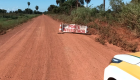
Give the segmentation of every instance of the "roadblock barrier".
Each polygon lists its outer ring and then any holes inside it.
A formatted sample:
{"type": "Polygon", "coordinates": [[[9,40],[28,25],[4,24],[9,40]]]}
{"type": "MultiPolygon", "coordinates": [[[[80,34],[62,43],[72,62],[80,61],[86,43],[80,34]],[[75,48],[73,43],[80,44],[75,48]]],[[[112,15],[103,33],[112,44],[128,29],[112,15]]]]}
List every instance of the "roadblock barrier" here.
{"type": "Polygon", "coordinates": [[[59,27],[59,32],[62,32],[62,22],[59,27]]]}
{"type": "Polygon", "coordinates": [[[87,33],[89,31],[87,29],[89,28],[86,26],[74,24],[62,24],[61,22],[61,30],[59,27],[59,30],[63,31],[61,32],[65,32],[78,33],[87,33]]]}

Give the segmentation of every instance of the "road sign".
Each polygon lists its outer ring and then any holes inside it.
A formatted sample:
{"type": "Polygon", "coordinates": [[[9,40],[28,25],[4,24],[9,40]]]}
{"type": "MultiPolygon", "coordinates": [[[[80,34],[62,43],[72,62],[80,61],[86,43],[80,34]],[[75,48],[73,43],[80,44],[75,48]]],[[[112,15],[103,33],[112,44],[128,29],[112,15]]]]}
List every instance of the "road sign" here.
{"type": "Polygon", "coordinates": [[[87,33],[88,31],[87,30],[87,26],[80,25],[72,24],[62,24],[62,32],[66,32],[79,33],[87,33]]]}

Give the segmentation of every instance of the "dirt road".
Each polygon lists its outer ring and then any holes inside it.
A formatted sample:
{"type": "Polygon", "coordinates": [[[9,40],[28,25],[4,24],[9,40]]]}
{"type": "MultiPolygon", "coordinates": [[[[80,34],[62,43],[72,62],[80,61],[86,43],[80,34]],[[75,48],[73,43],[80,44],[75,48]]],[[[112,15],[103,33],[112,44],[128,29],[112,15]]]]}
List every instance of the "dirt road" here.
{"type": "Polygon", "coordinates": [[[24,24],[19,27],[17,27],[6,34],[0,36],[0,80],[103,80],[103,77],[104,69],[109,63],[112,58],[115,54],[126,53],[121,51],[120,51],[108,46],[104,46],[94,41],[94,36],[90,35],[72,34],[57,34],[59,29],[60,22],[55,21],[49,17],[44,15],[42,15],[24,24]]]}

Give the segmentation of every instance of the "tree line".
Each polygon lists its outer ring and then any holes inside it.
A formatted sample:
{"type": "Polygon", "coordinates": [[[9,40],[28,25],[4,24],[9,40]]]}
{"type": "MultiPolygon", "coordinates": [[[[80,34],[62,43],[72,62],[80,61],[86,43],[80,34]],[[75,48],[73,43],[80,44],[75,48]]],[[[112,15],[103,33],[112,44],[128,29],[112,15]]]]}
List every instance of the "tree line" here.
{"type": "MultiPolygon", "coordinates": [[[[58,13],[67,14],[71,14],[71,11],[77,9],[79,7],[85,7],[84,4],[85,1],[87,4],[87,7],[91,7],[89,6],[88,5],[91,1],[92,0],[56,0],[56,4],[58,5],[50,5],[48,8],[48,12],[58,13]]],[[[124,5],[126,4],[122,1],[124,0],[109,0],[109,3],[111,8],[105,9],[105,0],[103,0],[103,3],[95,7],[94,8],[96,12],[104,12],[102,11],[109,12],[113,12],[117,13],[121,11],[123,10],[121,10],[123,5],[124,5]]],[[[130,4],[131,3],[135,3],[134,4],[140,3],[140,0],[131,0],[130,4]]]]}
{"type": "MultiPolygon", "coordinates": [[[[87,8],[88,6],[88,5],[91,1],[92,0],[56,0],[57,6],[59,4],[60,5],[64,3],[66,1],[72,2],[69,4],[76,4],[77,5],[77,9],[79,5],[84,5],[84,1],[87,3],[87,8]]],[[[103,2],[104,9],[105,11],[105,0],[103,0],[104,4],[103,2]]]]}
{"type": "MultiPolygon", "coordinates": [[[[59,13],[70,14],[73,9],[80,7],[84,7],[84,0],[56,0],[56,4],[59,6],[54,5],[50,5],[50,7],[48,9],[49,12],[59,13]]],[[[85,0],[86,3],[89,4],[91,0],[85,0]]]]}
{"type": "Polygon", "coordinates": [[[29,2],[27,2],[28,8],[23,9],[25,10],[20,9],[13,11],[6,12],[8,11],[4,9],[0,9],[0,13],[4,13],[2,14],[7,13],[16,13],[17,15],[17,13],[30,14],[42,14],[42,12],[38,11],[39,7],[39,6],[36,5],[35,8],[35,10],[30,9],[29,7],[31,3],[29,2]]]}

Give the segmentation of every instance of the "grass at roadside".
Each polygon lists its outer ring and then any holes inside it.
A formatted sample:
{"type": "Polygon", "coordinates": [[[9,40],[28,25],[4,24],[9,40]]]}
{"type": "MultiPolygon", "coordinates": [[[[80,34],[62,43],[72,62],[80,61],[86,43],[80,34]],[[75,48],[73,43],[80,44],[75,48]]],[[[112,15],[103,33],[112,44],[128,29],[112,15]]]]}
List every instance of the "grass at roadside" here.
{"type": "Polygon", "coordinates": [[[23,14],[21,15],[13,15],[11,16],[10,14],[10,17],[4,17],[0,16],[0,34],[5,34],[8,29],[14,28],[14,27],[27,21],[30,19],[31,19],[38,16],[37,14],[23,14]]]}

